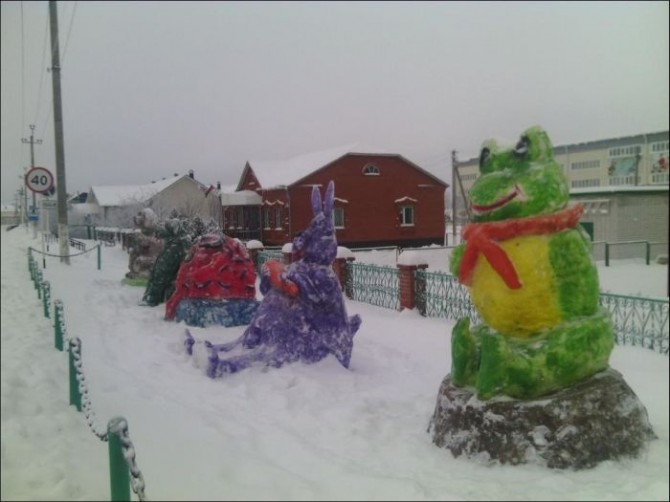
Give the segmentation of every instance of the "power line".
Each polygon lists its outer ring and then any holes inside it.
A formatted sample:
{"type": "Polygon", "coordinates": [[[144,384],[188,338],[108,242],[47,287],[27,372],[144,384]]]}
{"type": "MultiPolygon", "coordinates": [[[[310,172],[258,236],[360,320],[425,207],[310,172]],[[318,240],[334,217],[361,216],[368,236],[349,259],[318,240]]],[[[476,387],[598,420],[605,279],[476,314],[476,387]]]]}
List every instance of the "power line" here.
{"type": "Polygon", "coordinates": [[[75,1],[74,5],[70,19],[70,22],[66,39],[63,49],[62,53],[61,62],[61,67],[62,67],[66,54],[71,33],[73,25],[74,19],[75,14],[78,3],[79,2],[75,1]]]}
{"type": "Polygon", "coordinates": [[[38,123],[38,119],[41,101],[42,90],[42,86],[44,78],[46,72],[45,59],[47,40],[47,35],[49,28],[49,20],[47,15],[46,22],[44,32],[43,45],[42,58],[40,66],[41,70],[40,75],[40,81],[38,91],[37,100],[37,104],[34,123],[38,123]]]}
{"type": "MultiPolygon", "coordinates": [[[[61,63],[60,67],[62,71],[64,60],[73,26],[74,18],[78,3],[76,0],[71,14],[67,37],[62,53],[61,63]]],[[[43,136],[46,132],[53,109],[53,97],[52,95],[47,113],[42,125],[41,129],[43,136]]],[[[43,55],[43,60],[46,47],[46,36],[49,29],[49,18],[47,18],[47,22],[45,32],[43,55]]],[[[40,82],[40,93],[37,98],[41,97],[41,87],[44,75],[44,70],[40,82]]],[[[53,61],[54,58],[54,51],[57,49],[54,47],[51,55],[53,61]]],[[[44,68],[44,60],[42,63],[42,68],[44,68]]],[[[50,69],[46,70],[50,72],[50,69]]]]}
{"type": "Polygon", "coordinates": [[[24,26],[24,18],[23,1],[21,1],[21,103],[22,125],[22,130],[25,126],[25,59],[24,26]]]}

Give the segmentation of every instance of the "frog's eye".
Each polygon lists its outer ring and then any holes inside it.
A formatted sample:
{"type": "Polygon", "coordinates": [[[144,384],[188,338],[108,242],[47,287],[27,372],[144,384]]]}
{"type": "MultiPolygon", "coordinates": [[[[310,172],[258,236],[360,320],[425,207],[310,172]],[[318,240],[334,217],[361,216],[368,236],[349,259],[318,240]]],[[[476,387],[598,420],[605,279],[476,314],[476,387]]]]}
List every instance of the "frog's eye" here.
{"type": "Polygon", "coordinates": [[[518,143],[517,143],[513,152],[515,157],[521,157],[525,156],[528,152],[529,143],[530,143],[528,136],[522,136],[518,143]]]}
{"type": "Polygon", "coordinates": [[[490,152],[489,148],[485,147],[486,148],[482,148],[480,155],[479,164],[480,169],[481,169],[489,158],[490,156],[490,152]]]}

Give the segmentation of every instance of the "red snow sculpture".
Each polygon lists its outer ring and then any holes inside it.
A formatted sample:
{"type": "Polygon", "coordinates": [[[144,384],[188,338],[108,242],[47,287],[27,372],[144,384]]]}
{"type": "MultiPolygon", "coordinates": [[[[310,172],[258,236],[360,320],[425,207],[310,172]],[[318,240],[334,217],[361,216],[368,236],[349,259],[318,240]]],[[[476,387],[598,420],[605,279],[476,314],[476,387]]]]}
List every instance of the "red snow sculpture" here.
{"type": "Polygon", "coordinates": [[[175,320],[180,302],[189,299],[228,300],[236,299],[245,300],[255,300],[256,291],[255,286],[256,274],[253,262],[243,245],[237,240],[222,234],[210,233],[202,236],[192,245],[180,267],[177,275],[174,292],[166,303],[166,320],[175,320]]]}

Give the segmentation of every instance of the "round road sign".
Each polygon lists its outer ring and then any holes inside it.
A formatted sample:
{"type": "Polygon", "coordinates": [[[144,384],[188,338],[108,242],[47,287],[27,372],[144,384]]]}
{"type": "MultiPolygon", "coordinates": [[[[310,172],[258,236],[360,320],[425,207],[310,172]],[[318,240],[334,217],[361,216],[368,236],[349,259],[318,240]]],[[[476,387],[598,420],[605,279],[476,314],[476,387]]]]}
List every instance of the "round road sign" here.
{"type": "Polygon", "coordinates": [[[54,181],[52,173],[47,169],[43,167],[32,167],[27,173],[25,177],[25,184],[32,192],[41,193],[48,192],[53,187],[54,181]]]}

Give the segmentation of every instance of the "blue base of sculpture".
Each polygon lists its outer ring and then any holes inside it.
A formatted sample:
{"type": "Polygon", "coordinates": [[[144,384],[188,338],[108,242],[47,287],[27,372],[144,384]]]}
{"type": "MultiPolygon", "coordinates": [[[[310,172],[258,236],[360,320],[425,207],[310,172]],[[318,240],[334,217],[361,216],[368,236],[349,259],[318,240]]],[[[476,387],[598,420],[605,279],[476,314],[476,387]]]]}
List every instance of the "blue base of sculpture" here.
{"type": "Polygon", "coordinates": [[[260,303],[256,300],[240,299],[214,300],[205,298],[188,298],[182,300],[177,307],[175,320],[178,322],[183,321],[189,326],[197,327],[220,326],[230,327],[234,326],[247,325],[250,323],[256,312],[260,303]]]}

